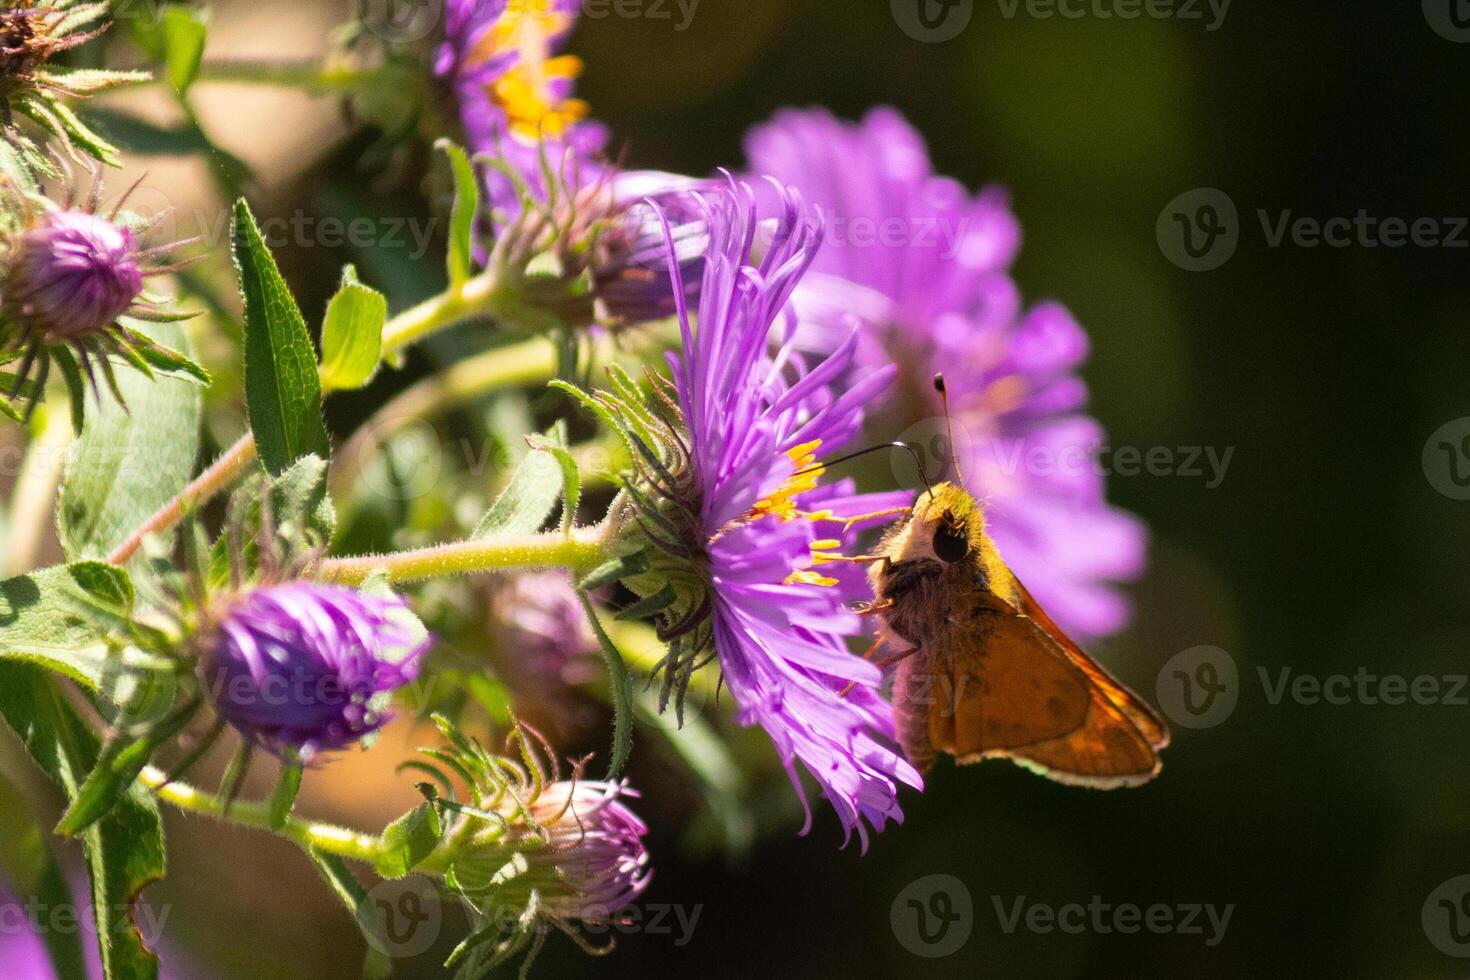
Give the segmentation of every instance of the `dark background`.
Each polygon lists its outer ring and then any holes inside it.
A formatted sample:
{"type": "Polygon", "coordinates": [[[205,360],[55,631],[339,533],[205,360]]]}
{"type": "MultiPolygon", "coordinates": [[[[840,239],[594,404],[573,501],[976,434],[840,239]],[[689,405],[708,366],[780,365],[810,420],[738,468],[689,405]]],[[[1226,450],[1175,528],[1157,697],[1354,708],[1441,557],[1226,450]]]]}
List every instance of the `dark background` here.
{"type": "MultiPolygon", "coordinates": [[[[686,32],[673,19],[585,18],[571,44],[589,65],[580,91],[626,147],[628,164],[696,174],[742,163],[742,134],[783,105],[824,105],[852,119],[878,103],[898,106],[928,138],[937,168],[971,186],[1006,185],[1026,234],[1016,273],[1026,298],[1063,300],[1091,334],[1093,410],[1117,447],[1234,450],[1219,487],[1183,475],[1112,477],[1109,495],[1152,527],[1151,571],[1137,583],[1134,626],[1096,649],[1099,659],[1154,703],[1161,667],[1199,644],[1223,648],[1238,668],[1235,712],[1213,728],[1175,728],[1161,778],[1142,789],[1102,793],[1054,785],[1007,764],[935,769],[925,793],[904,800],[907,819],[860,854],[823,809],[806,839],[786,827],[763,837],[742,860],[687,852],[676,812],[649,800],[657,875],[644,903],[701,907],[692,941],[679,948],[673,935],[631,935],[598,961],[553,938],[536,968],[537,976],[890,977],[1455,976],[1470,966],[1438,950],[1420,915],[1438,885],[1470,871],[1470,705],[1270,704],[1259,674],[1456,676],[1467,673],[1470,503],[1445,496],[1447,461],[1427,469],[1421,455],[1435,430],[1470,413],[1465,371],[1468,231],[1457,247],[1269,246],[1256,212],[1317,218],[1446,219],[1469,215],[1465,113],[1470,47],[1436,34],[1418,4],[1233,2],[1216,31],[1207,6],[1198,19],[1005,16],[999,0],[976,0],[971,21],[952,41],[921,43],[900,29],[886,1],[702,0],[686,32]],[[996,912],[1026,902],[1234,906],[1224,940],[1211,948],[1205,935],[1004,932],[996,912]],[[1194,273],[1171,264],[1155,236],[1156,221],[1179,193],[1218,187],[1239,210],[1239,248],[1220,268],[1194,273]],[[959,878],[973,905],[972,935],[955,954],[920,959],[898,940],[889,911],[906,886],[933,873],[959,878]]],[[[252,834],[170,817],[171,875],[155,899],[175,904],[176,943],[222,977],[356,977],[362,941],[291,847],[252,834]]],[[[306,309],[320,309],[350,258],[397,308],[438,288],[437,256],[421,270],[373,266],[373,256],[286,248],[281,260],[306,309]]],[[[261,212],[384,210],[385,191],[359,174],[360,139],[290,185],[261,188],[261,212]]],[[[333,400],[332,427],[345,432],[383,392],[333,400]]]]}
{"type": "Polygon", "coordinates": [[[1435,492],[1420,462],[1424,443],[1438,426],[1470,413],[1464,372],[1467,248],[1269,247],[1256,215],[1443,217],[1467,214],[1465,104],[1470,47],[1435,34],[1417,4],[1233,3],[1217,31],[1205,20],[1006,18],[996,0],[976,2],[972,22],[951,42],[919,43],[898,29],[886,2],[703,2],[687,33],[640,21],[584,21],[573,45],[590,62],[582,92],[631,147],[632,163],[697,173],[739,159],[744,130],[785,104],[823,104],[850,118],[881,102],[899,107],[928,138],[937,168],[972,185],[1004,183],[1026,233],[1016,273],[1027,297],[1064,300],[1091,333],[1093,407],[1116,446],[1235,447],[1226,479],[1214,490],[1186,477],[1113,477],[1109,495],[1153,527],[1152,570],[1137,588],[1137,622],[1099,655],[1152,701],[1158,669],[1175,653],[1203,643],[1227,649],[1240,669],[1239,707],[1216,728],[1176,731],[1161,778],[1141,790],[1098,793],[1057,786],[1005,765],[937,769],[900,830],[883,833],[867,856],[836,850],[836,820],[821,820],[809,839],[774,837],[739,867],[678,861],[661,866],[648,901],[705,903],[688,947],[635,937],[607,962],[583,964],[557,952],[554,972],[798,976],[1456,976],[1468,968],[1428,942],[1420,911],[1433,888],[1470,868],[1470,771],[1464,763],[1470,706],[1269,704],[1257,668],[1315,674],[1465,674],[1467,506],[1435,492]],[[993,905],[1029,902],[1234,903],[1225,941],[1208,949],[1202,936],[1003,933],[993,905]],[[889,925],[890,903],[909,882],[936,872],[958,876],[974,898],[975,932],[957,954],[925,961],[902,948],[889,925]],[[1178,193],[1215,186],[1233,198],[1243,225],[1234,257],[1213,272],[1186,272],[1167,261],[1155,237],[1156,218],[1178,193]]]}

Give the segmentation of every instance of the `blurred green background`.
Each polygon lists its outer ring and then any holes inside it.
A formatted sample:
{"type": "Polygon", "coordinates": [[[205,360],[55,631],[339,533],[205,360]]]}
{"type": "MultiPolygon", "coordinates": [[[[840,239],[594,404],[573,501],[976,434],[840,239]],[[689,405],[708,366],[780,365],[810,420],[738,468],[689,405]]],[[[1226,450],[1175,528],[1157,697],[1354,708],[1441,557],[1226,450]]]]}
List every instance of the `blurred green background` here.
{"type": "MultiPolygon", "coordinates": [[[[585,18],[571,44],[588,65],[580,90],[627,148],[627,163],[694,174],[741,163],[744,131],[784,105],[824,105],[851,119],[877,103],[898,106],[928,138],[937,168],[971,186],[1006,185],[1026,235],[1016,274],[1027,299],[1059,298],[1091,333],[1093,409],[1116,446],[1234,449],[1221,485],[1183,476],[1112,477],[1109,496],[1152,526],[1151,571],[1137,584],[1134,626],[1096,649],[1099,659],[1153,702],[1161,667],[1197,644],[1224,648],[1238,667],[1238,706],[1220,725],[1195,731],[1176,724],[1161,778],[1139,790],[1104,793],[1061,787],[1004,764],[936,769],[924,794],[905,799],[906,822],[859,855],[825,811],[805,839],[784,828],[761,839],[743,859],[683,851],[679,810],[648,794],[656,874],[645,903],[700,908],[692,936],[632,934],[606,959],[588,959],[563,939],[548,943],[537,976],[888,977],[1461,976],[1470,966],[1438,949],[1420,914],[1440,883],[1470,871],[1470,705],[1271,704],[1259,674],[1465,675],[1470,644],[1470,503],[1445,496],[1421,457],[1434,430],[1470,413],[1467,232],[1457,247],[1270,246],[1257,216],[1451,218],[1469,214],[1470,129],[1465,122],[1470,46],[1436,34],[1417,4],[1233,3],[1215,31],[1206,5],[1197,19],[1039,18],[996,0],[976,0],[968,26],[943,44],[912,39],[883,0],[701,0],[686,31],[673,19],[585,18]],[[1234,906],[1222,942],[1205,935],[1006,932],[998,915],[1023,895],[1028,903],[1234,906]],[[1236,253],[1214,271],[1187,272],[1168,260],[1154,234],[1161,211],[1181,192],[1215,186],[1232,198],[1241,222],[1236,253]],[[898,939],[889,912],[910,883],[941,872],[959,878],[974,907],[969,939],[951,956],[921,959],[898,939]]],[[[219,977],[343,978],[361,975],[357,932],[288,844],[169,816],[172,877],[155,891],[177,945],[219,977]]],[[[261,188],[271,210],[332,213],[394,200],[356,168],[363,142],[351,141],[284,184],[261,188]]],[[[398,305],[433,291],[439,270],[372,268],[373,257],[317,248],[282,256],[305,309],[319,309],[349,258],[398,305]]],[[[334,427],[348,427],[372,395],[334,401],[334,427]]],[[[403,975],[438,976],[430,954],[403,975]]],[[[278,9],[285,6],[224,3],[220,12],[278,9]]],[[[319,151],[332,134],[294,134],[319,151]]]]}

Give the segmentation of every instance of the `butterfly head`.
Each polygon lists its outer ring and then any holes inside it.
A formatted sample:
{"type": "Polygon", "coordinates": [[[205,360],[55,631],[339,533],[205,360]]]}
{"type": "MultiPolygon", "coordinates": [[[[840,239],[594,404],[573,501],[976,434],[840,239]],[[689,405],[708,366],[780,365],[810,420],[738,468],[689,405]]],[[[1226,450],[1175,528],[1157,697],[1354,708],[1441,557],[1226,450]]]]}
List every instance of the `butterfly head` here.
{"type": "Polygon", "coordinates": [[[923,494],[915,503],[910,524],[910,548],[919,555],[931,556],[947,565],[958,563],[981,552],[984,547],[984,516],[981,508],[969,492],[951,483],[942,483],[934,486],[932,494],[923,494]]]}

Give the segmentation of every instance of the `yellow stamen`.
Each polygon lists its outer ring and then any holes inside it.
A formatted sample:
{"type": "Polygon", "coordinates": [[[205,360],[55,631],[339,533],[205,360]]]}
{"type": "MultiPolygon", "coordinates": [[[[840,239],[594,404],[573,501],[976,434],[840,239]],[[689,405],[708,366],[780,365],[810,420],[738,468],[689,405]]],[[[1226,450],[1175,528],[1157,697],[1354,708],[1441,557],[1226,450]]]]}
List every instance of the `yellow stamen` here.
{"type": "Polygon", "coordinates": [[[815,488],[825,468],[816,462],[815,451],[822,445],[819,439],[790,448],[786,454],[794,466],[794,472],[773,493],[755,503],[751,512],[751,519],[772,515],[786,521],[807,515],[797,509],[795,499],[800,494],[815,488]]]}
{"type": "Polygon", "coordinates": [[[837,579],[822,575],[810,569],[795,570],[785,579],[783,584],[791,585],[804,584],[825,587],[834,586],[839,583],[837,579]]]}
{"type": "Polygon", "coordinates": [[[583,67],[580,59],[572,55],[552,56],[550,52],[551,39],[568,30],[572,22],[570,15],[551,11],[551,0],[513,0],[502,17],[482,38],[470,55],[471,62],[483,62],[493,58],[515,54],[515,63],[490,85],[488,93],[494,103],[506,115],[510,132],[531,143],[543,137],[559,138],[590,113],[587,103],[575,98],[557,98],[555,83],[580,76],[583,67]]]}

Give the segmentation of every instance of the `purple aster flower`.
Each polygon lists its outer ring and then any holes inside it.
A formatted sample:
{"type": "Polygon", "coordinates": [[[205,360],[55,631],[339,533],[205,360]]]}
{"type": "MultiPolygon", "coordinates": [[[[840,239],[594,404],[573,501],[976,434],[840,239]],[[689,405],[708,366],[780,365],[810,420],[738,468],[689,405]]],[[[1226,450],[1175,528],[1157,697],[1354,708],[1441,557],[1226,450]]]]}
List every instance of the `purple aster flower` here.
{"type": "Polygon", "coordinates": [[[50,344],[67,342],[106,329],[137,300],[144,286],[138,243],[132,231],[92,214],[73,210],[49,211],[32,227],[21,233],[13,244],[1,293],[6,314],[50,344]]]}
{"type": "Polygon", "coordinates": [[[0,365],[21,358],[4,394],[13,398],[29,390],[39,399],[53,359],[61,359],[73,400],[79,404],[84,394],[80,380],[86,376],[95,392],[99,372],[117,394],[111,360],[118,357],[149,373],[155,368],[185,373],[206,384],[210,376],[184,356],[161,346],[119,319],[125,315],[144,320],[181,319],[143,289],[147,278],[175,271],[188,263],[154,265],[150,262],[182,244],[174,243],[148,248],[139,247],[138,234],[166,216],[158,215],[149,223],[136,228],[117,220],[127,194],[106,217],[95,212],[102,186],[95,182],[87,207],[78,210],[70,199],[62,206],[9,194],[0,207],[13,204],[24,217],[24,224],[0,245],[0,365]],[[32,381],[30,372],[38,366],[38,377],[32,381]]]}
{"type": "Polygon", "coordinates": [[[1085,413],[1087,389],[1076,373],[1088,352],[1087,336],[1062,306],[1046,302],[1025,310],[1008,271],[1021,235],[1003,192],[991,188],[973,197],[958,183],[934,174],[922,139],[895,110],[879,108],[858,124],[842,123],[823,110],[786,110],[748,135],[746,146],[751,168],[797,186],[828,225],[826,244],[794,298],[803,322],[800,341],[809,349],[834,349],[846,332],[845,315],[859,315],[870,324],[858,355],[865,364],[898,364],[900,407],[919,409],[909,422],[943,414],[929,381],[937,371],[946,375],[962,472],[972,489],[987,500],[987,526],[1006,560],[1061,626],[1080,636],[1104,636],[1124,626],[1130,605],[1113,583],[1139,575],[1146,561],[1146,529],[1134,516],[1108,505],[1095,454],[1104,437],[1098,423],[1085,413]]]}
{"type": "MultiPolygon", "coordinates": [[[[781,214],[757,263],[751,258],[759,224],[753,190],[732,180],[722,193],[699,197],[709,235],[696,316],[692,316],[679,289],[674,290],[683,349],[670,358],[682,431],[671,437],[680,450],[675,472],[645,474],[644,491],[631,487],[650,540],[664,553],[654,560],[653,574],[666,580],[678,598],[662,615],[661,635],[672,644],[664,669],[666,686],[681,684],[713,651],[738,707],[740,723],[764,727],[805,806],[798,764],[819,784],[849,836],[856,831],[865,849],[869,831],[901,818],[896,784],[921,785],[919,776],[892,747],[892,709],[878,694],[879,670],[848,651],[847,640],[863,632],[848,604],[864,594],[861,576],[819,574],[809,569],[815,555],[830,554],[849,525],[845,521],[904,499],[856,495],[847,483],[819,487],[820,456],[838,452],[860,431],[862,409],[892,378],[893,368],[876,371],[836,391],[833,383],[850,375],[858,339],[851,337],[824,360],[809,364],[796,348],[788,298],[815,255],[822,232],[802,216],[798,198],[780,187],[781,214]]],[[[677,247],[670,232],[666,246],[672,255],[677,247]]]]}
{"type": "MultiPolygon", "coordinates": [[[[573,189],[595,180],[603,170],[594,162],[608,138],[604,127],[586,121],[587,103],[572,97],[573,84],[583,65],[576,56],[556,54],[575,22],[580,5],[574,0],[447,0],[445,38],[435,54],[434,73],[449,80],[471,150],[498,158],[511,167],[533,195],[546,197],[542,159],[573,189]]],[[[513,217],[520,209],[516,181],[491,169],[485,173],[491,206],[501,219],[513,217]]]]}
{"type": "Polygon", "coordinates": [[[372,596],[346,588],[302,581],[259,588],[229,603],[200,638],[204,680],[220,716],[249,739],[279,754],[298,753],[307,758],[317,752],[344,748],[380,727],[391,716],[384,707],[386,695],[413,680],[430,642],[403,600],[395,596],[372,596]]]}

